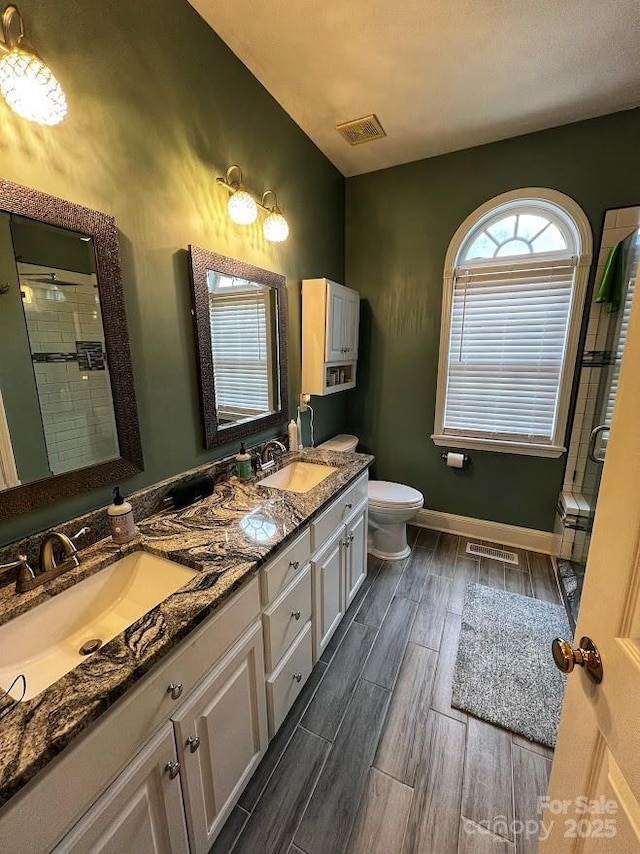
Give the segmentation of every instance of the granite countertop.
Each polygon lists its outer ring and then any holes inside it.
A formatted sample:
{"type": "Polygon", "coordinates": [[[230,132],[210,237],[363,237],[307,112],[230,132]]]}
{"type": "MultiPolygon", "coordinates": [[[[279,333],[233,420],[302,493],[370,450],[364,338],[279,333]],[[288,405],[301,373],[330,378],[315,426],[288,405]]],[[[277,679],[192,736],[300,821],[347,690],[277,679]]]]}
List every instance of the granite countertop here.
{"type": "Polygon", "coordinates": [[[108,538],[81,552],[81,566],[28,593],[16,595],[12,586],[0,589],[0,624],[6,622],[133,551],[143,550],[200,570],[195,577],[43,692],[17,706],[0,723],[0,805],[6,803],[26,783],[145,674],[150,668],[216,609],[278,549],[374,461],[372,456],[354,453],[338,453],[317,449],[307,449],[281,457],[278,469],[297,459],[333,466],[337,470],[307,493],[299,494],[261,486],[262,475],[245,482],[234,476],[218,483],[211,496],[183,510],[167,510],[137,523],[141,535],[125,547],[118,547],[108,538]]]}

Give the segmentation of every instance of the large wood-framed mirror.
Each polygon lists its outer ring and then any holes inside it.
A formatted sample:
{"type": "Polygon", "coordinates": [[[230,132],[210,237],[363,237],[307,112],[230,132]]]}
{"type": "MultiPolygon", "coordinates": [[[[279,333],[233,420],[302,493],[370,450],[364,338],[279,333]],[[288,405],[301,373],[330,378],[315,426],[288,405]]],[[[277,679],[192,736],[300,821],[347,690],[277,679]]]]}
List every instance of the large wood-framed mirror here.
{"type": "Polygon", "coordinates": [[[274,426],[285,424],[288,418],[286,305],[286,282],[284,276],[195,246],[189,246],[195,331],[200,385],[204,446],[208,448],[241,439],[274,426]]]}
{"type": "Polygon", "coordinates": [[[143,463],[121,277],[115,219],[97,211],[0,179],[0,520],[130,476],[141,470],[143,463]]]}

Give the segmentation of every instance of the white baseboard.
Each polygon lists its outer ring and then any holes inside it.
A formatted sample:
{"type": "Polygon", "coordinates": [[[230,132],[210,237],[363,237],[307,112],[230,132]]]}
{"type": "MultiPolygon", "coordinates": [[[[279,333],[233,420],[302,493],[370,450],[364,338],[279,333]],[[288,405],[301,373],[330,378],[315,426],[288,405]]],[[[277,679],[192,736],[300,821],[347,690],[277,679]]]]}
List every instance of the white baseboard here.
{"type": "Polygon", "coordinates": [[[411,523],[417,526],[469,537],[473,537],[515,547],[556,556],[559,550],[560,540],[559,536],[552,532],[546,532],[495,522],[467,517],[425,509],[421,509],[411,523]]]}

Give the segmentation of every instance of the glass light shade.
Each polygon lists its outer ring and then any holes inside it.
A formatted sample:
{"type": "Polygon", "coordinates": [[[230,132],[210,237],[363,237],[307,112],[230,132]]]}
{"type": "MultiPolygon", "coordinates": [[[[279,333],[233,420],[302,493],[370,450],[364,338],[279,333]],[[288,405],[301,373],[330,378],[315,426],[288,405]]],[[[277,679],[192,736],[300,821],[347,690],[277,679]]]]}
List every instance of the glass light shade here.
{"type": "Polygon", "coordinates": [[[238,189],[230,196],[227,206],[229,215],[232,221],[238,224],[244,225],[248,225],[254,222],[257,217],[257,204],[251,195],[246,191],[242,189],[238,189]]]}
{"type": "Polygon", "coordinates": [[[63,120],[67,112],[66,98],[58,82],[50,70],[36,55],[17,46],[0,58],[0,92],[13,111],[24,118],[43,125],[55,125],[63,120]]]}
{"type": "Polygon", "coordinates": [[[286,219],[277,209],[268,214],[263,223],[263,232],[265,239],[274,242],[281,242],[286,240],[289,234],[289,227],[286,219]]]}

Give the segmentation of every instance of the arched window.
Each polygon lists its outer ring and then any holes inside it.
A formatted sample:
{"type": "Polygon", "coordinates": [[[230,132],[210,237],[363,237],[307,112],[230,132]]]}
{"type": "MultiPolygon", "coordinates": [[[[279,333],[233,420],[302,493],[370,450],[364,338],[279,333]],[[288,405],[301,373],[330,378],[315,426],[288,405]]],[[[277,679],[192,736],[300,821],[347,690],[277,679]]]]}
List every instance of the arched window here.
{"type": "Polygon", "coordinates": [[[448,251],[445,267],[439,372],[433,441],[437,444],[463,448],[485,448],[503,452],[558,456],[564,451],[563,441],[585,292],[591,258],[591,231],[587,218],[574,200],[554,191],[536,188],[511,192],[491,200],[468,217],[455,234],[448,251]]]}

